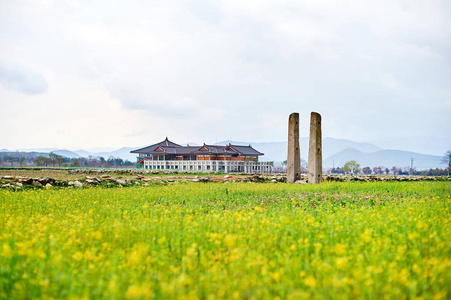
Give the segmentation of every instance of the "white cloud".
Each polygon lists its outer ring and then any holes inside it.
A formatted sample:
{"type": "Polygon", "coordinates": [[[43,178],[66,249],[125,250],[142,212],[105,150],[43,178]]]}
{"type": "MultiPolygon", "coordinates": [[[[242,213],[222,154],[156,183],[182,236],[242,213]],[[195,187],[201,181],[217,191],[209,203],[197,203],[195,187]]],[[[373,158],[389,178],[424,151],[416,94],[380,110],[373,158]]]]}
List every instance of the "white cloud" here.
{"type": "Polygon", "coordinates": [[[48,84],[44,76],[40,73],[22,66],[9,63],[0,63],[0,83],[4,88],[26,94],[34,95],[35,94],[41,94],[46,92],[48,88],[48,84]]]}

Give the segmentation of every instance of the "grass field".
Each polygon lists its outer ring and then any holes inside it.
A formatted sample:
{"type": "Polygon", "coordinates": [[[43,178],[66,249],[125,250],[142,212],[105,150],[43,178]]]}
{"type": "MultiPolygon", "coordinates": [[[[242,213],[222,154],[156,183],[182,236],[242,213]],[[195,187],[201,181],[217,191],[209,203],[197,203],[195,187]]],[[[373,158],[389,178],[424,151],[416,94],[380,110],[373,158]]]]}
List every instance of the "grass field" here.
{"type": "Polygon", "coordinates": [[[337,298],[446,299],[451,297],[451,182],[328,183],[318,185],[306,185],[234,183],[179,183],[150,187],[28,190],[14,193],[10,190],[0,190],[0,298],[5,299],[153,299],[268,299],[337,298]]]}

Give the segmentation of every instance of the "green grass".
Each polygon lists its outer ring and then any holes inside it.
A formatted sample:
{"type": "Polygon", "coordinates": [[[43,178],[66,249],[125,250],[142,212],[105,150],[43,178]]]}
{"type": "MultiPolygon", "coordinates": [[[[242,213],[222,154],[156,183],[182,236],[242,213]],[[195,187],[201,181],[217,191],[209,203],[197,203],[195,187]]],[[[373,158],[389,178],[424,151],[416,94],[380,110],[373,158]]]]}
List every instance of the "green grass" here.
{"type": "Polygon", "coordinates": [[[0,298],[9,299],[57,298],[62,299],[84,298],[89,299],[128,299],[233,298],[241,299],[282,298],[415,298],[449,298],[451,294],[451,230],[450,225],[451,183],[445,182],[325,183],[318,185],[261,184],[243,183],[176,183],[162,186],[107,189],[103,188],[23,191],[19,193],[0,191],[0,298]]]}

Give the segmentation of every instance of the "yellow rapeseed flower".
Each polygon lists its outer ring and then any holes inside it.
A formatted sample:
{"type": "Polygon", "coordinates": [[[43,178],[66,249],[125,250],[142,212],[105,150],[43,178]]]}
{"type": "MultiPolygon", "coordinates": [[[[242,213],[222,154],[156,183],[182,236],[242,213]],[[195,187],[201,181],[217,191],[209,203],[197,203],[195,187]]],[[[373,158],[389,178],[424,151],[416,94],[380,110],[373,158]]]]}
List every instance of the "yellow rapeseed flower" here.
{"type": "Polygon", "coordinates": [[[335,252],[337,255],[341,255],[346,253],[346,245],[340,244],[342,243],[337,243],[335,246],[335,252]]]}
{"type": "Polygon", "coordinates": [[[304,280],[304,284],[309,287],[314,288],[316,286],[317,282],[317,281],[313,276],[309,276],[304,280]]]}
{"type": "Polygon", "coordinates": [[[126,298],[129,299],[147,299],[151,298],[153,294],[151,288],[145,285],[132,285],[128,287],[126,294],[126,298]]]}
{"type": "Polygon", "coordinates": [[[341,258],[341,257],[336,259],[336,265],[338,269],[342,269],[342,270],[346,268],[347,263],[347,259],[345,258],[341,258]]]}
{"type": "Polygon", "coordinates": [[[11,258],[13,254],[13,252],[10,246],[8,245],[10,244],[4,243],[2,247],[2,256],[6,257],[7,258],[11,258]]]}
{"type": "Polygon", "coordinates": [[[233,234],[229,234],[224,237],[224,242],[227,247],[230,248],[234,246],[236,242],[237,238],[237,236],[233,234]]]}
{"type": "Polygon", "coordinates": [[[80,261],[83,257],[83,253],[79,251],[77,251],[77,253],[76,251],[72,257],[73,258],[78,261],[80,261]]]}

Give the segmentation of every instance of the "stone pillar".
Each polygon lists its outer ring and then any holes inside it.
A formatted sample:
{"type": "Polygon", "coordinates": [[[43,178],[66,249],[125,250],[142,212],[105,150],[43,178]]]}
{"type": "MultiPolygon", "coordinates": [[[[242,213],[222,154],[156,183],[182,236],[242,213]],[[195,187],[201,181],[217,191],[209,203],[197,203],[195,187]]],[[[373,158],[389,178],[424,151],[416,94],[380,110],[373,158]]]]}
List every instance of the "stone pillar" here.
{"type": "Polygon", "coordinates": [[[321,121],[321,115],[315,112],[311,112],[310,131],[309,143],[308,166],[308,182],[316,184],[322,182],[322,144],[321,121]]]}
{"type": "Polygon", "coordinates": [[[287,183],[293,183],[300,179],[300,157],[299,134],[299,113],[292,113],[289,117],[288,140],[288,146],[287,169],[287,183]]]}

